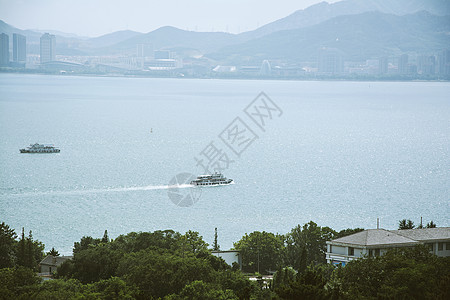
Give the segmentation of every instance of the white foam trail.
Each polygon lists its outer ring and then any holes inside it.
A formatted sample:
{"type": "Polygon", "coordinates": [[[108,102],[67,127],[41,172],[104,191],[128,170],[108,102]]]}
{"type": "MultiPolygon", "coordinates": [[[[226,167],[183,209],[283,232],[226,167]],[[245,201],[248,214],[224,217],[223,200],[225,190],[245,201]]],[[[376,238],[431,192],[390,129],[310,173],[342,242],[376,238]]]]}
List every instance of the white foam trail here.
{"type": "Polygon", "coordinates": [[[74,195],[93,194],[102,193],[125,192],[139,191],[158,190],[170,189],[181,188],[190,188],[194,186],[187,184],[182,184],[180,185],[159,185],[137,186],[130,187],[110,188],[88,189],[84,190],[82,189],[78,190],[60,191],[46,191],[38,192],[40,191],[32,192],[27,192],[15,194],[10,194],[17,196],[24,196],[47,195],[74,195]]]}

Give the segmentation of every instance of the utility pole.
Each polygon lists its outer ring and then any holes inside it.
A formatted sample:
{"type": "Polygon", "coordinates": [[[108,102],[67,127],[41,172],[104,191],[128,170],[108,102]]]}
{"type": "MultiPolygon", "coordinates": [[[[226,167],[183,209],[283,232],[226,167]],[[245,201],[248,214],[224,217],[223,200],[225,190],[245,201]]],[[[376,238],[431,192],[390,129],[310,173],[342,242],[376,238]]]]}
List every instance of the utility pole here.
{"type": "Polygon", "coordinates": [[[257,243],[258,251],[258,263],[257,265],[258,269],[258,273],[260,273],[260,236],[258,236],[258,245],[257,243]]]}

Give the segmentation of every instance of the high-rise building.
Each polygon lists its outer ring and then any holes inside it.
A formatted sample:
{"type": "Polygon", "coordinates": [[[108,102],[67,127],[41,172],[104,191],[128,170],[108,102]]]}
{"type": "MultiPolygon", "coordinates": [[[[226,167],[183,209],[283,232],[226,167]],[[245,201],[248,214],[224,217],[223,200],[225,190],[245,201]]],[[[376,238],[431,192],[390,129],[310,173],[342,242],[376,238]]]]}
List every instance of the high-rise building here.
{"type": "Polygon", "coordinates": [[[173,58],[170,51],[166,50],[157,50],[155,51],[154,52],[154,59],[169,59],[173,58]]]}
{"type": "Polygon", "coordinates": [[[441,52],[438,57],[438,71],[439,75],[443,75],[446,76],[450,75],[450,49],[449,51],[448,49],[441,52]]]}
{"type": "Polygon", "coordinates": [[[398,73],[401,74],[407,74],[409,72],[408,67],[408,55],[406,54],[404,54],[400,56],[398,62],[398,73]]]}
{"type": "Polygon", "coordinates": [[[26,37],[22,35],[14,33],[13,36],[13,61],[19,63],[25,63],[26,61],[26,37]]]}
{"type": "Polygon", "coordinates": [[[421,55],[417,57],[417,72],[422,75],[433,75],[435,74],[435,70],[436,62],[435,56],[421,55]]]}
{"type": "Polygon", "coordinates": [[[151,57],[153,54],[153,46],[150,44],[137,44],[137,57],[143,58],[147,57],[151,57]]]}
{"type": "Polygon", "coordinates": [[[380,74],[387,74],[388,72],[388,58],[386,57],[381,57],[379,60],[379,66],[378,70],[380,74]]]}
{"type": "Polygon", "coordinates": [[[52,35],[48,33],[46,33],[40,37],[40,64],[51,61],[55,61],[56,53],[55,49],[56,47],[56,39],[55,35],[52,35]]]}
{"type": "Polygon", "coordinates": [[[260,75],[265,76],[270,76],[272,72],[271,70],[271,66],[269,61],[268,60],[264,60],[262,63],[260,70],[260,75]]]}
{"type": "Polygon", "coordinates": [[[334,74],[338,74],[343,72],[343,61],[341,53],[338,49],[328,48],[324,48],[320,50],[319,56],[318,69],[320,73],[334,74]]]}
{"type": "Polygon", "coordinates": [[[1,33],[0,36],[0,66],[8,66],[9,64],[9,36],[6,34],[5,33],[1,33]]]}

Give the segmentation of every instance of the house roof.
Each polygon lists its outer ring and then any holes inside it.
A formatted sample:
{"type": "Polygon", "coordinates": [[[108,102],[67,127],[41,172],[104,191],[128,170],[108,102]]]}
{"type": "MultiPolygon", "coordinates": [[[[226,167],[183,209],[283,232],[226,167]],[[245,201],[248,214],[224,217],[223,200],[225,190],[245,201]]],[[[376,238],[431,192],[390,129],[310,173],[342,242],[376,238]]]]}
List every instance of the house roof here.
{"type": "Polygon", "coordinates": [[[438,227],[436,228],[411,229],[405,230],[394,230],[393,232],[408,238],[423,242],[429,241],[446,240],[450,240],[450,227],[438,227]]]}
{"type": "Polygon", "coordinates": [[[450,227],[442,227],[440,228],[426,228],[422,229],[400,230],[370,229],[359,232],[351,235],[336,239],[331,241],[332,244],[348,244],[367,247],[392,246],[396,246],[403,245],[401,246],[413,245],[428,241],[437,240],[450,240],[450,227]]]}
{"type": "Polygon", "coordinates": [[[211,253],[238,253],[241,251],[237,250],[212,250],[211,253]]]}
{"type": "Polygon", "coordinates": [[[369,229],[351,235],[336,239],[331,242],[335,243],[350,244],[371,247],[371,246],[392,245],[407,245],[418,244],[419,242],[403,236],[397,234],[388,230],[382,229],[369,229]]]}
{"type": "Polygon", "coordinates": [[[46,265],[55,266],[57,267],[67,260],[74,258],[72,257],[74,256],[55,256],[47,255],[40,263],[40,265],[46,265]]]}

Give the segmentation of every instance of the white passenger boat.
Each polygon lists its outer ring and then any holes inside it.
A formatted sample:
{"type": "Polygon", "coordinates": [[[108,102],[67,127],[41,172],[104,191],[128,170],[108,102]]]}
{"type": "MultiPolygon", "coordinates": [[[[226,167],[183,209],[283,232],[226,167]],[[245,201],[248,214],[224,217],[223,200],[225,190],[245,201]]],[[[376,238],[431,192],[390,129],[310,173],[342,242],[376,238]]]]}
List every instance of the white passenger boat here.
{"type": "Polygon", "coordinates": [[[28,147],[24,149],[20,149],[20,153],[59,153],[61,149],[57,149],[54,145],[47,145],[35,143],[36,144],[32,144],[28,147]]]}
{"type": "Polygon", "coordinates": [[[233,181],[232,179],[228,179],[226,178],[220,173],[215,172],[214,174],[206,175],[200,175],[194,180],[190,182],[191,185],[198,186],[209,186],[224,185],[228,185],[234,182],[233,181]]]}

